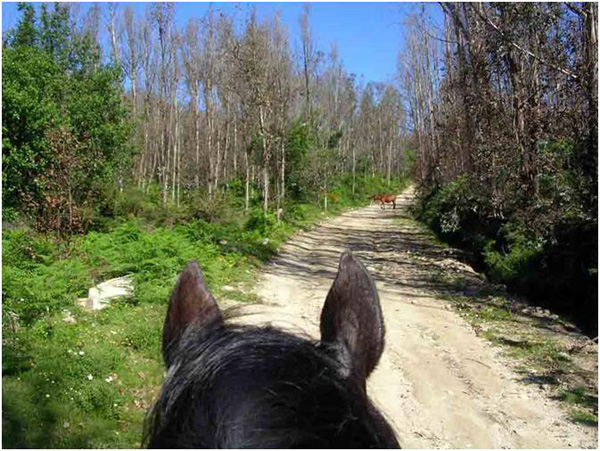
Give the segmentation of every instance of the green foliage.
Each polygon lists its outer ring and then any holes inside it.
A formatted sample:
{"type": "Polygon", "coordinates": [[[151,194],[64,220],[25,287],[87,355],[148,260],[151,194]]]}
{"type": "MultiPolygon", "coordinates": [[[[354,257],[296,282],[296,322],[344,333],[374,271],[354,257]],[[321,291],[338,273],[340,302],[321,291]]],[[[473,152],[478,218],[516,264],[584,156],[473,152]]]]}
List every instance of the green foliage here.
{"type": "Polygon", "coordinates": [[[165,311],[148,306],[136,308],[114,306],[95,314],[72,310],[77,322],[73,324],[64,323],[59,316],[49,316],[28,328],[22,327],[15,332],[5,331],[4,351],[8,350],[12,357],[8,362],[3,362],[3,445],[12,447],[97,448],[104,447],[129,448],[138,446],[141,435],[141,425],[151,398],[155,394],[162,379],[159,332],[165,311]],[[137,346],[129,346],[132,340],[137,346]]]}
{"type": "Polygon", "coordinates": [[[422,195],[420,204],[418,208],[418,217],[439,233],[448,238],[460,237],[460,233],[469,227],[473,220],[479,220],[482,201],[474,192],[471,177],[465,175],[438,189],[422,195]]]}
{"type": "Polygon", "coordinates": [[[327,148],[330,149],[336,149],[338,146],[341,139],[343,135],[343,131],[341,129],[330,134],[327,144],[327,148]]]}
{"type": "Polygon", "coordinates": [[[515,283],[527,284],[535,272],[538,266],[543,248],[543,242],[539,241],[532,241],[526,238],[523,232],[509,223],[500,230],[501,241],[505,244],[500,247],[495,240],[490,240],[487,244],[484,250],[484,258],[490,275],[493,280],[515,285],[515,283]]]}
{"type": "Polygon", "coordinates": [[[122,342],[123,345],[140,352],[141,356],[159,361],[161,358],[161,349],[160,345],[162,341],[162,330],[155,327],[155,324],[145,323],[137,323],[132,325],[126,332],[122,342]]]}
{"type": "Polygon", "coordinates": [[[571,413],[571,419],[575,422],[593,426],[597,426],[598,422],[597,415],[591,413],[587,411],[581,410],[573,410],[571,413]]]}
{"type": "Polygon", "coordinates": [[[22,18],[17,27],[11,35],[10,40],[14,46],[35,46],[38,41],[38,33],[35,22],[35,11],[32,4],[24,2],[20,2],[17,7],[18,11],[22,12],[22,18]]]}
{"type": "Polygon", "coordinates": [[[259,210],[255,208],[250,213],[246,222],[245,229],[249,231],[254,230],[263,235],[266,235],[269,229],[273,228],[277,222],[276,216],[271,213],[266,214],[259,210]]]}
{"type": "Polygon", "coordinates": [[[413,172],[415,171],[416,167],[417,156],[415,149],[411,147],[406,147],[404,154],[405,158],[404,165],[404,172],[400,175],[404,178],[406,178],[414,176],[413,172]]]}
{"type": "Polygon", "coordinates": [[[286,172],[286,186],[291,197],[296,200],[303,201],[307,200],[307,187],[304,182],[304,178],[303,169],[306,165],[309,152],[314,143],[314,136],[311,134],[309,124],[300,120],[296,120],[292,125],[287,135],[286,148],[286,163],[287,167],[286,172]]]}
{"type": "Polygon", "coordinates": [[[560,396],[561,400],[569,404],[582,406],[584,407],[593,408],[597,407],[597,396],[592,393],[589,393],[585,386],[579,385],[567,390],[561,391],[560,396]]]}
{"type": "Polygon", "coordinates": [[[59,253],[59,247],[48,238],[32,235],[15,229],[14,231],[3,231],[3,261],[11,263],[4,266],[3,281],[4,320],[9,312],[17,314],[21,321],[27,324],[44,313],[52,312],[72,303],[76,297],[82,296],[87,292],[91,279],[80,259],[57,260],[59,253]]]}
{"type": "Polygon", "coordinates": [[[482,267],[493,280],[507,285],[509,289],[525,294],[533,301],[553,309],[576,320],[579,326],[594,336],[597,332],[597,223],[593,216],[593,211],[586,207],[578,185],[581,178],[575,159],[579,151],[571,141],[549,142],[541,146],[540,157],[545,169],[539,175],[539,196],[524,201],[518,196],[506,201],[503,209],[495,205],[496,199],[473,175],[464,175],[443,186],[432,189],[423,188],[415,211],[418,217],[443,238],[455,245],[470,250],[475,257],[474,263],[482,267]]]}
{"type": "Polygon", "coordinates": [[[25,12],[9,46],[3,51],[3,206],[10,212],[20,211],[33,218],[39,229],[69,232],[85,230],[100,216],[106,186],[123,183],[128,173],[133,149],[128,145],[131,128],[122,104],[119,72],[99,64],[99,54],[89,36],[75,36],[70,34],[71,27],[68,7],[56,4],[51,14],[43,4],[40,23],[36,23],[31,6],[24,6],[25,12]]]}
{"type": "Polygon", "coordinates": [[[62,122],[60,107],[52,99],[61,91],[64,84],[63,78],[53,61],[45,54],[29,47],[20,47],[15,49],[3,49],[3,102],[2,106],[3,128],[3,205],[7,207],[20,208],[27,198],[38,198],[42,196],[44,185],[40,177],[46,172],[53,157],[50,146],[45,137],[46,132],[52,125],[62,122]]]}

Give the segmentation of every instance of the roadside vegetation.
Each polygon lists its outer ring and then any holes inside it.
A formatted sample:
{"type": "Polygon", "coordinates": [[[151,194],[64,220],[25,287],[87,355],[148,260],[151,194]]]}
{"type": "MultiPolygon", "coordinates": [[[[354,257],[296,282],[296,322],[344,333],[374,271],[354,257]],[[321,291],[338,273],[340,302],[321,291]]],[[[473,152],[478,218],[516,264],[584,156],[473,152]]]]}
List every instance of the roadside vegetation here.
{"type": "MultiPolygon", "coordinates": [[[[144,415],[154,399],[164,376],[161,351],[161,336],[167,299],[178,274],[189,260],[199,260],[209,287],[217,298],[240,302],[257,301],[251,292],[258,265],[273,255],[279,245],[298,229],[307,228],[327,216],[321,206],[310,203],[296,203],[280,222],[272,213],[264,217],[260,205],[246,213],[234,205],[242,200],[231,197],[215,210],[220,219],[210,222],[180,213],[176,224],[166,225],[155,218],[161,207],[147,208],[148,217],[128,215],[113,218],[109,231],[93,231],[64,240],[55,235],[22,228],[3,231],[3,443],[4,447],[134,448],[140,445],[144,415]],[[135,291],[132,298],[121,300],[98,312],[87,312],[75,302],[86,297],[89,288],[102,281],[127,274],[133,275],[135,291]]],[[[404,183],[388,187],[382,178],[359,180],[355,198],[342,179],[333,189],[336,199],[326,214],[331,215],[366,203],[369,195],[384,187],[400,191],[404,183]]]]}
{"type": "Polygon", "coordinates": [[[425,13],[413,15],[408,29],[409,45],[403,57],[401,71],[410,101],[416,140],[416,181],[420,200],[415,207],[416,216],[446,241],[471,253],[473,263],[493,281],[505,284],[511,292],[525,295],[532,303],[570,317],[592,338],[598,335],[598,274],[597,159],[598,155],[597,54],[597,5],[590,3],[504,3],[461,4],[445,3],[441,5],[445,26],[437,29],[425,13]]]}

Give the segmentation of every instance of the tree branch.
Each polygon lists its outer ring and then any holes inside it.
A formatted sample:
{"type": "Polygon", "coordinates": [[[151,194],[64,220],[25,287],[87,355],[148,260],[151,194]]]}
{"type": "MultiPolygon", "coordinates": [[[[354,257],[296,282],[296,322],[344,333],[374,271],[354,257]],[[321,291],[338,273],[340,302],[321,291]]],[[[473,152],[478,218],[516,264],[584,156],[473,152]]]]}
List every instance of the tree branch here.
{"type": "Polygon", "coordinates": [[[469,4],[470,7],[502,37],[504,41],[511,45],[515,48],[533,58],[541,63],[562,73],[575,80],[579,80],[579,77],[577,75],[570,71],[561,67],[557,66],[534,54],[530,51],[520,46],[511,40],[507,38],[503,31],[484,13],[486,15],[482,15],[477,9],[473,8],[472,4],[469,4]]]}
{"type": "Polygon", "coordinates": [[[565,5],[572,11],[578,15],[582,17],[586,17],[587,15],[587,13],[580,8],[575,4],[571,2],[565,2],[565,5]]]}

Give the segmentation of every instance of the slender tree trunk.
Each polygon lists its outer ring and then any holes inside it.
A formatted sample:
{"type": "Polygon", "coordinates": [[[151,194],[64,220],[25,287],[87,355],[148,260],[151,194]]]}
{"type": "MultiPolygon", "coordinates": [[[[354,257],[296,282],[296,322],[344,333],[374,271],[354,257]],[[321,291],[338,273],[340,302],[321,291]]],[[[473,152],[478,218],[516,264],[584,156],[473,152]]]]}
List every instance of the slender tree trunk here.
{"type": "Polygon", "coordinates": [[[326,213],[328,210],[328,185],[327,174],[325,174],[324,193],[324,209],[326,213]]]}
{"type": "Polygon", "coordinates": [[[245,158],[246,173],[245,194],[245,210],[248,211],[249,209],[249,200],[250,178],[250,169],[249,164],[248,151],[244,152],[245,158]]]}
{"type": "Polygon", "coordinates": [[[232,148],[233,156],[233,168],[234,176],[237,177],[237,124],[237,119],[235,115],[234,114],[233,131],[233,150],[232,148]]]}
{"type": "Polygon", "coordinates": [[[259,108],[259,117],[260,123],[261,137],[263,149],[263,194],[263,212],[266,214],[268,210],[269,200],[269,174],[268,167],[270,158],[268,144],[268,140],[266,136],[266,130],[264,114],[263,108],[261,105],[259,108]]]}
{"type": "Polygon", "coordinates": [[[387,180],[387,184],[389,187],[391,183],[392,171],[392,141],[390,138],[390,142],[388,144],[388,167],[387,180]]]}
{"type": "Polygon", "coordinates": [[[217,128],[216,133],[216,152],[217,150],[215,161],[214,182],[214,186],[213,193],[216,195],[218,191],[218,186],[220,174],[221,158],[221,141],[220,137],[219,128],[217,128]]]}
{"type": "Polygon", "coordinates": [[[354,144],[352,146],[352,192],[353,196],[355,195],[356,179],[356,148],[354,144]]]}
{"type": "Polygon", "coordinates": [[[115,24],[116,10],[118,6],[118,3],[112,3],[112,2],[108,4],[109,10],[109,31],[111,43],[111,47],[115,66],[119,66],[120,62],[119,53],[117,43],[115,24]]]}
{"type": "Polygon", "coordinates": [[[174,102],[174,129],[173,146],[172,179],[172,188],[171,199],[174,204],[176,200],[177,180],[177,173],[178,151],[178,116],[177,101],[175,97],[174,102]]]}
{"type": "Polygon", "coordinates": [[[194,90],[192,94],[193,99],[194,129],[195,162],[194,174],[195,186],[197,190],[200,186],[200,115],[198,109],[198,90],[194,90]]]}
{"type": "Polygon", "coordinates": [[[285,144],[285,140],[286,139],[282,138],[281,145],[281,179],[280,181],[281,185],[281,189],[280,189],[282,204],[284,203],[285,197],[285,172],[286,166],[285,151],[286,153],[285,144]]]}

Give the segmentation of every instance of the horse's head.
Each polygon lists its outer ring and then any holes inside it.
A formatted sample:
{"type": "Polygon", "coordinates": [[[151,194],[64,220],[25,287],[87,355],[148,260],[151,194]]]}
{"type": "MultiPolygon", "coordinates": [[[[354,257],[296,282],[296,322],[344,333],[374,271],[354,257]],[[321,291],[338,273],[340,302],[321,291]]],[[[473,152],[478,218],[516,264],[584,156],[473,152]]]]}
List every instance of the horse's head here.
{"type": "Polygon", "coordinates": [[[147,421],[146,438],[148,447],[173,448],[270,448],[274,447],[345,448],[399,447],[390,426],[369,400],[366,393],[366,379],[378,362],[384,347],[384,326],[378,295],[373,280],[362,264],[350,254],[342,254],[337,276],[326,298],[320,319],[321,341],[316,343],[270,327],[259,328],[227,325],[217,303],[205,286],[200,268],[195,262],[190,263],[181,274],[171,297],[163,332],[163,356],[168,370],[162,392],[147,421]]]}

